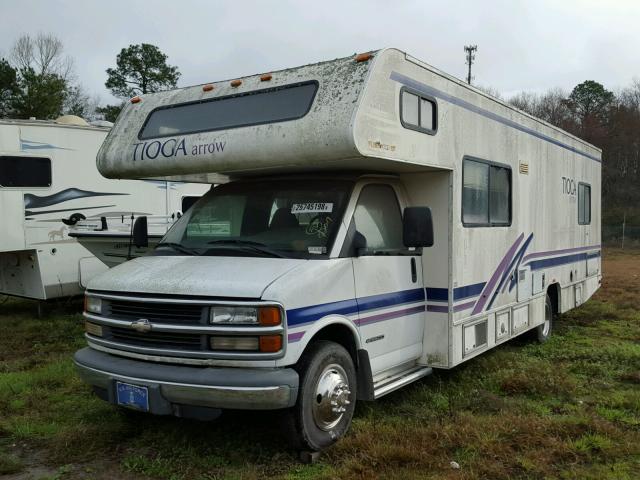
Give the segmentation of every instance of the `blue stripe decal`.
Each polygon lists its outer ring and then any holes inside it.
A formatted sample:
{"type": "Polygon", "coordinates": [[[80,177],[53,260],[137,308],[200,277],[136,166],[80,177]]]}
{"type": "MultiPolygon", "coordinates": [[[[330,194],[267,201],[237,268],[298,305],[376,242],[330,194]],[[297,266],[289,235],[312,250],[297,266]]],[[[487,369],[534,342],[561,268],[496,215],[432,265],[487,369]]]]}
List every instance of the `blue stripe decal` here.
{"type": "MultiPolygon", "coordinates": [[[[476,296],[480,294],[485,286],[485,282],[454,288],[453,293],[453,297],[454,301],[458,301],[476,296]]],[[[447,302],[449,298],[449,290],[445,288],[426,287],[427,301],[440,302],[447,302]]]]}
{"type": "Polygon", "coordinates": [[[410,290],[394,292],[390,293],[340,301],[289,310],[287,310],[287,324],[291,327],[314,322],[330,314],[349,315],[357,313],[359,308],[360,313],[376,309],[421,301],[425,299],[424,289],[420,288],[410,290]]]}
{"type": "Polygon", "coordinates": [[[550,267],[572,263],[600,256],[600,252],[593,254],[582,253],[557,257],[546,259],[533,261],[527,264],[531,267],[531,270],[537,270],[545,268],[550,267]]]}
{"type": "Polygon", "coordinates": [[[454,289],[453,297],[455,301],[472,297],[479,295],[482,291],[486,283],[482,282],[480,283],[474,284],[466,286],[460,287],[454,289]]]}
{"type": "Polygon", "coordinates": [[[356,299],[351,299],[342,301],[334,302],[289,310],[287,310],[287,322],[288,326],[295,326],[314,322],[329,314],[348,315],[357,313],[358,309],[356,299]]]}
{"type": "Polygon", "coordinates": [[[531,135],[535,137],[595,161],[601,162],[600,158],[577,149],[572,146],[559,141],[551,137],[524,126],[505,117],[501,116],[472,104],[466,101],[448,94],[396,72],[392,72],[390,78],[411,88],[419,92],[435,97],[502,124],[531,135]]]}
{"type": "Polygon", "coordinates": [[[423,288],[418,288],[416,289],[408,290],[372,296],[358,298],[356,299],[360,313],[367,311],[380,308],[384,308],[408,303],[412,303],[425,300],[425,293],[423,288]]]}
{"type": "Polygon", "coordinates": [[[426,295],[428,301],[434,301],[447,302],[449,297],[449,290],[446,288],[426,288],[426,295]]]}

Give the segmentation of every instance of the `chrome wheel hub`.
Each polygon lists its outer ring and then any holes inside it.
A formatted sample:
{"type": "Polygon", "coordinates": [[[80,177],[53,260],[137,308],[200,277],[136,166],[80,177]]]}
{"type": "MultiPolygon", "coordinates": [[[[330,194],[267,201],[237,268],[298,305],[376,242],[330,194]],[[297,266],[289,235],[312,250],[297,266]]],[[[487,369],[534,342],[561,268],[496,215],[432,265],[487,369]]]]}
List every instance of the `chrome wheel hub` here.
{"type": "Polygon", "coordinates": [[[542,332],[545,337],[549,335],[551,322],[552,313],[550,307],[549,309],[549,305],[545,305],[545,321],[543,325],[543,330],[542,332]]]}
{"type": "Polygon", "coordinates": [[[351,394],[346,373],[340,365],[335,364],[331,364],[324,369],[320,375],[316,387],[312,411],[315,424],[321,429],[325,431],[331,430],[339,423],[351,402],[349,398],[351,394]]]}

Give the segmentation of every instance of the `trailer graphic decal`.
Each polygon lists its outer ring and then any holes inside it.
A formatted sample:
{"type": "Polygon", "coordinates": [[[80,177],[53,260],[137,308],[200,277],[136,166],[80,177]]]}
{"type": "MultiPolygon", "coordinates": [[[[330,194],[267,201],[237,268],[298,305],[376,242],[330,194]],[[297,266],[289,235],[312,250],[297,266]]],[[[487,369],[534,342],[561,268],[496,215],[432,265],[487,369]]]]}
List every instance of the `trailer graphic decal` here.
{"type": "Polygon", "coordinates": [[[52,144],[40,142],[33,141],[20,138],[20,148],[22,151],[31,150],[42,150],[47,149],[66,150],[73,151],[74,149],[65,148],[56,146],[52,144]]]}
{"type": "Polygon", "coordinates": [[[394,71],[390,74],[390,79],[398,82],[420,92],[437,98],[477,114],[545,141],[590,159],[600,163],[601,159],[589,153],[579,150],[572,146],[557,140],[500,115],[474,105],[466,101],[448,94],[394,71]]]}
{"type": "Polygon", "coordinates": [[[129,195],[129,193],[98,192],[81,190],[76,188],[69,188],[53,194],[45,196],[40,196],[30,193],[24,194],[24,204],[25,208],[38,208],[50,206],[65,202],[71,200],[82,198],[102,196],[114,196],[129,195]]]}
{"type": "Polygon", "coordinates": [[[71,211],[75,212],[87,210],[91,209],[108,208],[116,207],[115,203],[110,205],[102,205],[90,207],[79,207],[62,209],[48,210],[35,211],[25,210],[25,216],[31,216],[47,214],[52,213],[69,212],[71,211]]]}

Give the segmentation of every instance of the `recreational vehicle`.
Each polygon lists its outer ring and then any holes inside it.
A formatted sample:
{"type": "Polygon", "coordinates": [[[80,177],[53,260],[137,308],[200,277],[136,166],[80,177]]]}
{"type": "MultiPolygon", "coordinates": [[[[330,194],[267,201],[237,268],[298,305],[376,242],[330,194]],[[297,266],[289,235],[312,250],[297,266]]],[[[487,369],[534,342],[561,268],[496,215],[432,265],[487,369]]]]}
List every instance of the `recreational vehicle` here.
{"type": "MultiPolygon", "coordinates": [[[[152,178],[219,183],[213,176],[226,177],[176,222],[151,254],[120,265],[92,279],[87,290],[85,311],[87,347],[74,354],[79,374],[101,398],[117,405],[157,414],[213,419],[220,409],[286,409],[293,439],[304,449],[319,450],[332,444],[347,432],[357,400],[375,400],[438,369],[450,369],[524,333],[544,342],[552,333],[554,316],[584,303],[600,286],[600,151],[576,137],[520,111],[394,48],[321,63],[137,97],[127,105],[99,151],[98,169],[109,178],[152,178]]],[[[145,242],[143,227],[134,235],[136,244],[145,242]]]]}
{"type": "MultiPolygon", "coordinates": [[[[54,121],[22,120],[0,120],[0,210],[2,217],[0,224],[0,294],[43,300],[80,294],[89,278],[108,268],[68,234],[79,221],[101,216],[170,215],[181,211],[184,197],[201,196],[210,187],[202,184],[194,185],[162,181],[108,180],[98,173],[95,161],[97,151],[109,131],[109,127],[93,126],[78,117],[66,116],[54,121]]],[[[126,253],[139,254],[123,248],[126,253]]]]}

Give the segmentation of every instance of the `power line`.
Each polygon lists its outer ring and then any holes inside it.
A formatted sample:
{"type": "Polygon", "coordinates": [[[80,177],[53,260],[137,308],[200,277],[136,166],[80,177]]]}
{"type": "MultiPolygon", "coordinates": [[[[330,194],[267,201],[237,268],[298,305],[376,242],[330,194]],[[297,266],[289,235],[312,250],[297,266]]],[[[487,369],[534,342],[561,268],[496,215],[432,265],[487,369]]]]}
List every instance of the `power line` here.
{"type": "Polygon", "coordinates": [[[468,84],[471,84],[471,78],[472,80],[471,71],[471,67],[474,62],[475,58],[475,53],[477,50],[477,45],[468,45],[463,47],[466,54],[466,63],[468,66],[468,71],[467,80],[468,84]]]}

